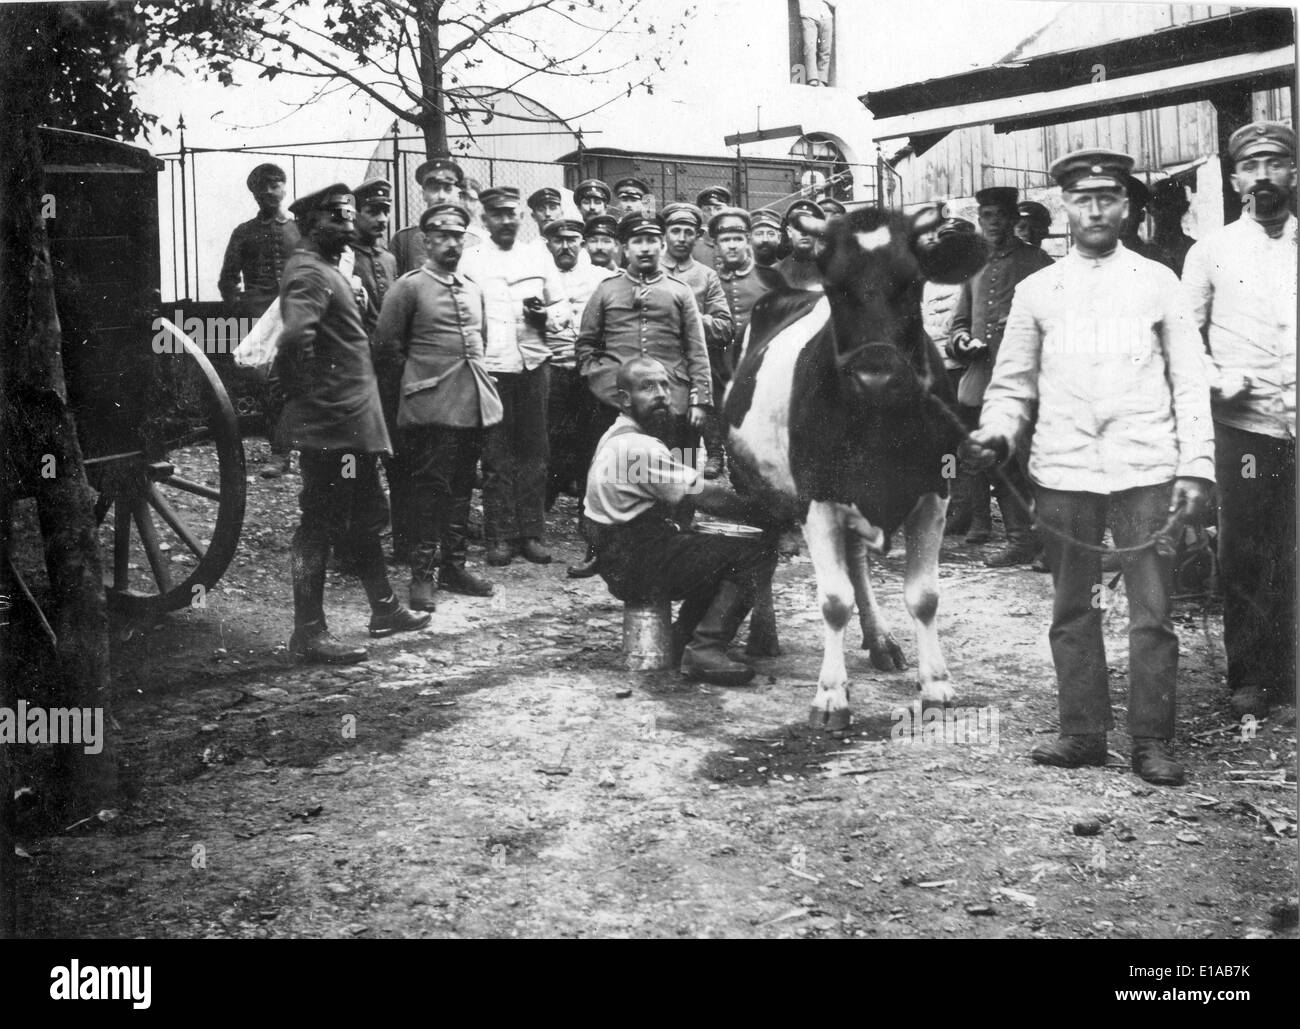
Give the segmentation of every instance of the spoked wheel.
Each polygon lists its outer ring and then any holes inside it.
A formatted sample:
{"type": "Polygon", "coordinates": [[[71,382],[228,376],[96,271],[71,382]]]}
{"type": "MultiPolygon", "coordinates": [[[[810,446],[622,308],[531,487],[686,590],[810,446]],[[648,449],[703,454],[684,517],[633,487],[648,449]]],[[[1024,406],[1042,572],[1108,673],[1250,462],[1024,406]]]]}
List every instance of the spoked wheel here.
{"type": "Polygon", "coordinates": [[[95,512],[100,522],[108,603],[112,611],[143,621],[186,606],[205,607],[207,591],[215,585],[234,557],[244,516],[246,495],[245,459],[235,411],[215,368],[197,345],[177,331],[177,351],[159,359],[183,364],[170,366],[162,376],[166,414],[150,422],[142,450],[87,461],[93,484],[100,490],[95,512]]]}

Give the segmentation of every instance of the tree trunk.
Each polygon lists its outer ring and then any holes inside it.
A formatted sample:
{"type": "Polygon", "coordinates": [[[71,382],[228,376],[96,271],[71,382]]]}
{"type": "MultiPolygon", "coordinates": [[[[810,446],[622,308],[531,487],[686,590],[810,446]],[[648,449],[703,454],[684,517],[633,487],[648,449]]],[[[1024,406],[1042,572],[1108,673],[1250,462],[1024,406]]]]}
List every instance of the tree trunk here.
{"type": "Polygon", "coordinates": [[[53,63],[44,58],[57,28],[57,5],[0,9],[0,125],[5,125],[6,145],[0,149],[0,383],[3,387],[4,439],[14,470],[0,495],[6,504],[13,494],[35,496],[50,587],[49,618],[58,638],[54,680],[57,693],[51,706],[102,709],[105,745],[98,755],[85,754],[83,746],[67,744],[56,747],[57,778],[47,793],[51,813],[71,820],[112,801],[117,791],[110,698],[108,625],[92,492],[86,478],[73,416],[67,402],[53,274],[41,206],[43,175],[38,127],[45,119],[53,86],[53,63]],[[53,477],[40,474],[52,456],[53,477]]]}
{"type": "Polygon", "coordinates": [[[442,57],[439,45],[438,5],[428,0],[420,0],[419,35],[420,48],[418,66],[424,104],[418,118],[425,138],[426,156],[430,159],[449,156],[450,152],[447,134],[447,124],[443,86],[442,57]]]}

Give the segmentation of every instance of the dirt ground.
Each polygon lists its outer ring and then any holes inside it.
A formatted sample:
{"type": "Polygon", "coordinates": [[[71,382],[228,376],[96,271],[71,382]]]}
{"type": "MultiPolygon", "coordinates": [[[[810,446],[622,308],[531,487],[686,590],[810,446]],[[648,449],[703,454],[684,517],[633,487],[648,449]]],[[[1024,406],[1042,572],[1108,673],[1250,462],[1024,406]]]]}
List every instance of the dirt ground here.
{"type": "MultiPolygon", "coordinates": [[[[430,629],[373,643],[370,662],[347,669],[295,668],[284,653],[291,622],[287,544],[296,515],[297,478],[249,482],[249,509],[239,553],[205,609],[173,614],[156,626],[115,626],[116,707],[126,796],[109,817],[64,831],[22,821],[21,932],[34,937],[897,937],[1292,938],[1296,937],[1295,708],[1262,721],[1249,739],[1225,707],[1220,618],[1211,611],[1208,642],[1197,602],[1180,604],[1179,751],[1190,773],[1184,788],[1150,787],[1129,772],[1124,717],[1127,658],[1122,591],[1106,620],[1117,725],[1106,769],[1038,769],[1026,756],[1037,740],[1056,731],[1055,690],[1047,638],[1051,582],[1027,569],[986,570],[980,549],[945,543],[940,614],[944,645],[962,706],[996,710],[996,736],[977,743],[898,738],[899,715],[916,693],[912,673],[877,673],[849,631],[855,725],[837,738],[808,728],[805,721],[821,654],[821,626],[811,565],[801,556],[780,565],[775,598],[784,654],[764,662],[752,688],[705,688],[670,673],[627,673],[620,662],[621,609],[598,579],[568,581],[563,566],[580,555],[571,501],[563,498],[549,520],[556,564],[488,569],[499,588],[491,600],[443,594],[430,629]]],[[[916,649],[901,597],[902,541],[875,569],[880,600],[910,661],[916,649]]],[[[359,584],[331,573],[326,608],[340,637],[364,640],[367,612],[359,584]]],[[[265,447],[248,443],[251,469],[265,447]]]]}

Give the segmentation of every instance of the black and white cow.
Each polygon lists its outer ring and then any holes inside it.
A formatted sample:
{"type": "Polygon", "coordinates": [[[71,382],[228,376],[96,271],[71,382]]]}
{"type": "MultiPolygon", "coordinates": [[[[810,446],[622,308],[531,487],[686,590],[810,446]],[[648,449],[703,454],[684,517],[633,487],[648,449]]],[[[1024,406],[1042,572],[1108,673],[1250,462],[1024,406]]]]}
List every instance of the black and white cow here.
{"type": "Polygon", "coordinates": [[[906,668],[905,658],[883,619],[871,587],[867,552],[887,553],[891,534],[902,526],[906,548],[905,602],[917,628],[919,683],[923,704],[949,704],[955,697],[937,633],[938,558],[959,436],[934,400],[956,404],[941,361],[922,328],[920,300],[923,280],[958,283],[976,273],[986,259],[985,245],[974,235],[942,231],[939,209],[930,207],[913,216],[867,207],[828,223],[800,217],[802,227],[821,236],[824,248],[818,259],[826,282],[825,294],[783,288],[765,295],[755,307],[741,360],[724,401],[736,488],[764,497],[776,516],[800,519],[815,570],[825,627],[824,657],[809,719],[816,725],[844,729],[851,720],[843,645],[844,629],[857,602],[864,640],[874,666],[885,671],[906,668]]]}

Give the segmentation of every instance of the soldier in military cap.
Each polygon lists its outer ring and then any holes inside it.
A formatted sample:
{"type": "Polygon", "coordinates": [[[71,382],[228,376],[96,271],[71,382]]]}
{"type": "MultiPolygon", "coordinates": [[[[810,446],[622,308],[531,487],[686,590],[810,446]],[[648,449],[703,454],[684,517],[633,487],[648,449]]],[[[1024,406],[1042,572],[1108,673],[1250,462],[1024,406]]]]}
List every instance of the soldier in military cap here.
{"type": "Polygon", "coordinates": [[[518,187],[493,186],[480,193],[489,238],[462,259],[461,268],[484,291],[486,316],[485,366],[496,380],[503,407],[502,421],[487,431],[483,454],[484,537],[488,547],[487,562],[494,566],[507,566],[516,555],[543,565],[553,558],[543,545],[548,454],[547,423],[550,351],[544,338],[549,309],[563,298],[552,256],[545,250],[517,243],[522,203],[518,187]]]}
{"type": "Polygon", "coordinates": [[[543,187],[533,192],[528,198],[528,207],[540,235],[546,225],[560,217],[562,210],[562,196],[559,190],[553,187],[543,187]]]}
{"type": "Polygon", "coordinates": [[[710,366],[702,322],[691,287],[662,269],[664,229],[657,219],[635,211],[620,220],[620,235],[629,265],[624,271],[599,283],[584,311],[576,344],[577,367],[602,405],[600,418],[594,419],[590,453],[618,414],[616,377],[620,365],[640,355],[655,358],[668,369],[673,381],[670,402],[673,430],[666,443],[683,455],[694,449],[712,401],[710,366]]]}
{"type": "Polygon", "coordinates": [[[695,206],[700,210],[703,228],[699,233],[693,252],[694,259],[705,266],[716,270],[717,258],[715,242],[707,231],[707,225],[714,216],[731,205],[732,199],[730,190],[720,184],[703,189],[697,196],[695,206]]]}
{"type": "Polygon", "coordinates": [[[586,220],[583,232],[586,250],[592,266],[605,269],[617,274],[619,267],[618,221],[612,215],[600,214],[586,220]]]}
{"type": "Polygon", "coordinates": [[[1242,216],[1194,245],[1186,257],[1182,285],[1213,360],[1211,395],[1218,476],[1218,549],[1224,593],[1224,639],[1232,711],[1237,717],[1266,715],[1271,704],[1294,703],[1295,669],[1296,511],[1295,502],[1297,247],[1297,219],[1293,211],[1297,181],[1295,132],[1280,122],[1260,121],[1241,126],[1229,138],[1228,152],[1233,165],[1232,184],[1243,203],[1242,216]]]}
{"type": "Polygon", "coordinates": [[[1151,187],[1149,207],[1153,223],[1152,241],[1168,259],[1168,265],[1181,278],[1187,254],[1196,241],[1183,231],[1183,218],[1191,207],[1183,183],[1173,179],[1165,179],[1151,187]]]}
{"type": "MultiPolygon", "coordinates": [[[[979,423],[980,410],[1018,283],[1053,260],[1041,250],[1017,238],[1013,230],[1019,218],[1018,191],[1011,187],[992,187],[976,192],[979,228],[991,250],[987,265],[964,286],[953,316],[948,355],[966,366],[958,387],[958,400],[963,418],[971,429],[979,423]]],[[[955,485],[946,531],[953,533],[967,531],[966,544],[988,543],[992,529],[988,478],[981,472],[965,472],[955,485]]],[[[1033,533],[1031,516],[1013,498],[1000,479],[992,489],[998,498],[1006,534],[1006,544],[986,557],[985,564],[993,568],[1033,563],[1041,548],[1033,533]]],[[[1004,471],[1012,486],[1023,495],[1029,488],[1018,465],[1011,465],[1004,471]]]]}
{"type": "Polygon", "coordinates": [[[739,362],[745,334],[754,305],[762,295],[781,284],[780,275],[773,270],[761,267],[755,263],[750,243],[751,217],[746,211],[736,208],[725,208],[711,219],[708,228],[718,247],[718,276],[734,321],[733,343],[720,367],[715,367],[715,389],[715,396],[721,396],[723,387],[739,362]]]}
{"type": "MultiPolygon", "coordinates": [[[[284,265],[301,239],[296,221],[283,209],[286,174],[277,164],[265,163],[256,166],[247,177],[246,185],[258,205],[258,215],[233,229],[226,249],[218,281],[219,294],[235,316],[251,324],[256,321],[277,298],[284,265]]],[[[276,381],[258,388],[272,453],[258,471],[262,478],[277,478],[290,470],[290,453],[282,422],[283,399],[276,381]]]]}
{"type": "MultiPolygon", "coordinates": [[[[448,158],[436,158],[420,163],[414,175],[415,182],[421,187],[426,209],[436,203],[453,203],[461,201],[460,193],[465,184],[464,173],[458,164],[448,158]]],[[[424,248],[424,235],[417,226],[410,226],[395,233],[388,247],[396,260],[399,274],[404,274],[421,266],[427,257],[424,248]]]]}
{"type": "Polygon", "coordinates": [[[401,399],[397,418],[401,448],[411,473],[410,607],[417,610],[435,611],[438,588],[473,596],[489,596],[494,586],[466,568],[470,502],[485,432],[502,420],[500,395],[484,363],[484,296],[479,286],[459,271],[464,237],[472,215],[460,203],[438,202],[422,213],[420,222],[429,256],[423,266],[399,279],[385,300],[376,334],[381,355],[401,368],[401,399]]]}
{"type": "Polygon", "coordinates": [[[1121,241],[1126,248],[1142,256],[1172,268],[1172,261],[1168,254],[1158,245],[1143,239],[1140,234],[1140,229],[1146,218],[1146,211],[1150,198],[1150,192],[1145,182],[1130,174],[1126,180],[1126,193],[1128,201],[1129,211],[1121,237],[1121,241]]]}
{"type": "Polygon", "coordinates": [[[650,210],[649,200],[651,191],[648,182],[634,175],[617,180],[613,185],[613,190],[619,206],[622,216],[634,213],[649,214],[650,210]]]}
{"type": "MultiPolygon", "coordinates": [[[[374,332],[384,298],[397,277],[396,261],[385,245],[392,202],[392,184],[384,178],[373,178],[356,187],[354,194],[357,208],[356,237],[351,246],[353,257],[353,275],[360,280],[365,299],[362,309],[363,322],[373,345],[375,340],[374,332]]],[[[398,383],[401,367],[386,367],[376,360],[376,372],[389,436],[394,445],[394,453],[383,459],[389,490],[394,560],[404,563],[409,540],[407,495],[409,476],[397,431],[398,383]]],[[[346,566],[352,555],[336,554],[346,566]]]]}
{"type": "Polygon", "coordinates": [[[794,220],[796,215],[803,213],[820,220],[825,220],[825,213],[816,202],[806,199],[799,199],[790,204],[782,220],[782,227],[790,252],[776,264],[776,270],[789,287],[796,289],[820,292],[824,290],[824,279],[816,263],[819,241],[817,237],[800,229],[794,220]]]}
{"type": "Polygon", "coordinates": [[[750,234],[750,244],[756,265],[763,268],[773,268],[779,263],[783,236],[782,218],[777,212],[764,208],[750,212],[751,229],[750,234]]]}
{"type": "Polygon", "coordinates": [[[1041,204],[1033,201],[1020,201],[1018,205],[1018,218],[1014,230],[1016,237],[1034,247],[1041,249],[1043,240],[1050,234],[1052,218],[1047,208],[1041,204]]]}
{"type": "Polygon", "coordinates": [[[826,196],[817,201],[819,205],[828,217],[834,217],[843,215],[847,213],[847,209],[840,201],[828,196],[826,196]]]}
{"type": "Polygon", "coordinates": [[[574,199],[582,218],[586,221],[598,216],[606,215],[613,196],[611,189],[606,183],[598,179],[586,179],[579,183],[574,191],[574,199]]]}
{"type": "Polygon", "coordinates": [[[275,365],[287,399],[285,414],[292,442],[300,449],[303,487],[300,497],[301,519],[292,544],[294,630],[289,649],[294,658],[309,662],[350,663],[366,659],[365,649],[347,647],[328,632],[323,607],[326,567],[331,547],[345,546],[357,561],[359,574],[371,607],[370,634],[376,638],[427,626],[430,616],[414,614],[397,599],[389,584],[380,537],[387,520],[387,508],[378,475],[377,457],[392,452],[376,381],[370,344],[352,287],[336,265],[355,233],[356,202],[347,185],[338,183],[297,200],[291,207],[305,234],[302,246],[286,262],[280,294],[284,326],[275,365]]]}
{"type": "Polygon", "coordinates": [[[1185,772],[1172,756],[1179,643],[1170,618],[1171,559],[1147,544],[1157,532],[1181,533],[1177,519],[1195,520],[1205,506],[1214,478],[1213,443],[1202,347],[1188,306],[1170,269],[1129,251],[1119,240],[1128,211],[1125,189],[1133,158],[1111,150],[1085,150],[1066,155],[1052,166],[1051,175],[1059,183],[1075,246],[1065,258],[1023,279],[1017,286],[979,424],[962,449],[967,458],[986,468],[1017,453],[1033,423],[1028,463],[1038,518],[1072,537],[1072,542],[1050,534],[1045,541],[1055,589],[1049,638],[1058,682],[1060,737],[1032,749],[1036,763],[1066,767],[1107,764],[1107,731],[1113,726],[1099,589],[1105,589],[1100,555],[1075,544],[1099,546],[1108,525],[1118,547],[1135,548],[1121,559],[1129,608],[1129,728],[1133,772],[1154,784],[1177,785],[1185,772]]]}

